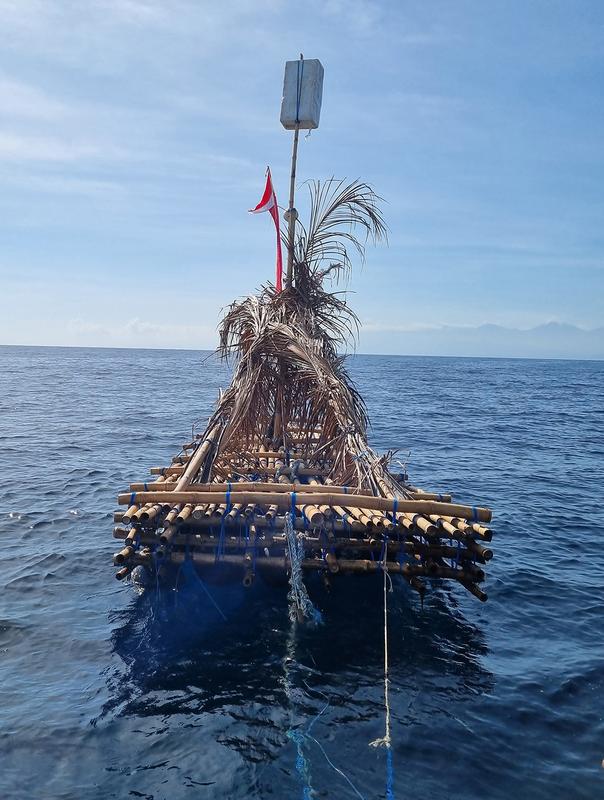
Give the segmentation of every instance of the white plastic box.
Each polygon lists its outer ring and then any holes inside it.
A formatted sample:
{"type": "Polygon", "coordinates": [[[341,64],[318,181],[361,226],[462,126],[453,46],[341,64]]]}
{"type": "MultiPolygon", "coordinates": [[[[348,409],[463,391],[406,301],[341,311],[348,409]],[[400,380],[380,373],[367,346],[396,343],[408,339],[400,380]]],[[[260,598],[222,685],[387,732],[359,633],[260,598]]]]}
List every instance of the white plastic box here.
{"type": "Polygon", "coordinates": [[[283,126],[289,130],[297,128],[304,129],[316,129],[319,124],[322,96],[324,70],[322,65],[318,59],[308,59],[310,60],[286,61],[280,120],[283,126]]]}

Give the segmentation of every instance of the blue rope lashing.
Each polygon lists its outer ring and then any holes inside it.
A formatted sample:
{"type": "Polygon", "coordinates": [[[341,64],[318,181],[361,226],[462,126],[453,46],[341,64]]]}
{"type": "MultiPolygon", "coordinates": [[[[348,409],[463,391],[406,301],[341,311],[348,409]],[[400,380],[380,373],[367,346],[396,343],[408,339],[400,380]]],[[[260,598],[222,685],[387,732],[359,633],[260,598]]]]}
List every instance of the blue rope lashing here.
{"type": "Polygon", "coordinates": [[[456,555],[454,561],[454,566],[456,570],[459,566],[459,562],[461,553],[461,543],[458,539],[457,548],[457,550],[456,555]]]}
{"type": "Polygon", "coordinates": [[[342,517],[342,521],[344,525],[345,529],[348,534],[348,538],[350,538],[351,530],[352,530],[351,525],[349,521],[349,516],[351,516],[346,511],[342,517]]]}
{"type": "Polygon", "coordinates": [[[295,520],[296,512],[296,492],[294,491],[292,492],[291,493],[291,512],[292,524],[295,520]]]}
{"type": "Polygon", "coordinates": [[[392,510],[393,516],[393,521],[396,526],[397,522],[397,518],[398,502],[398,498],[394,498],[393,503],[393,512],[392,510]]]}
{"type": "Polygon", "coordinates": [[[145,492],[146,491],[148,491],[148,486],[147,482],[144,482],[143,484],[145,492]]]}
{"type": "Polygon", "coordinates": [[[130,498],[129,505],[133,505],[135,504],[136,496],[136,492],[131,492],[130,498]]]}
{"type": "Polygon", "coordinates": [[[472,514],[471,521],[473,522],[477,522],[479,521],[478,516],[477,507],[473,506],[472,507],[472,514]]]}

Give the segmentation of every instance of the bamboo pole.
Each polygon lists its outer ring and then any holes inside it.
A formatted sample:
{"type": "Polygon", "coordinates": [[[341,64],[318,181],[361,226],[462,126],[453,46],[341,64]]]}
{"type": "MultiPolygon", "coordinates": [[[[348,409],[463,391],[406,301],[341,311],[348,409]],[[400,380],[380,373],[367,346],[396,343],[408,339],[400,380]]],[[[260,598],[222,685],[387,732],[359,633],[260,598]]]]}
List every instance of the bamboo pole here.
{"type": "Polygon", "coordinates": [[[130,546],[126,546],[120,551],[114,555],[114,565],[121,565],[131,557],[135,552],[134,547],[130,546]]]}
{"type": "Polygon", "coordinates": [[[286,288],[291,289],[293,282],[293,269],[295,238],[295,226],[297,214],[294,206],[295,194],[295,185],[297,156],[299,136],[299,127],[297,124],[294,131],[290,180],[288,215],[288,236],[287,259],[286,288]]]}
{"type": "Polygon", "coordinates": [[[132,518],[139,510],[139,505],[135,504],[131,504],[122,517],[122,522],[129,522],[132,518]]]}
{"type": "MultiPolygon", "coordinates": [[[[473,565],[472,561],[475,555],[480,563],[484,563],[484,559],[464,548],[460,552],[457,547],[443,544],[435,545],[426,544],[410,540],[390,540],[384,545],[382,538],[366,539],[334,538],[330,540],[329,545],[336,553],[347,552],[369,552],[379,556],[385,546],[389,555],[396,556],[402,552],[418,556],[437,558],[459,559],[460,563],[467,564],[471,571],[473,565]]],[[[205,533],[195,533],[183,532],[183,528],[176,530],[170,540],[175,547],[187,545],[193,552],[199,548],[216,547],[216,537],[205,533]]],[[[284,533],[271,533],[270,541],[262,534],[258,545],[285,547],[287,542],[284,533]]],[[[229,528],[229,534],[224,544],[225,550],[241,551],[241,543],[239,537],[233,535],[233,531],[229,528]]],[[[321,537],[305,536],[305,546],[310,550],[322,550],[325,543],[321,537]]],[[[140,534],[141,545],[155,544],[157,540],[151,535],[140,534]]],[[[116,527],[113,534],[115,539],[124,539],[129,532],[124,528],[116,527]]],[[[266,522],[259,518],[249,530],[266,527],[266,522]]],[[[304,531],[303,520],[297,520],[295,528],[304,531]]],[[[130,547],[125,557],[131,556],[134,552],[134,548],[130,547]]],[[[342,524],[335,531],[344,531],[342,524]]],[[[485,577],[480,573],[476,573],[479,578],[485,577]]]]}
{"type": "Polygon", "coordinates": [[[168,513],[164,521],[164,526],[172,524],[176,519],[182,507],[182,504],[176,504],[168,513]]]}
{"type": "MultiPolygon", "coordinates": [[[[465,570],[437,566],[429,567],[419,565],[401,564],[397,561],[385,561],[386,570],[393,574],[401,574],[411,577],[422,576],[432,578],[445,578],[457,580],[474,594],[469,587],[476,586],[465,570]]],[[[385,562],[367,559],[339,559],[337,562],[339,571],[346,572],[366,573],[382,571],[385,562]]],[[[216,557],[214,552],[203,553],[193,552],[188,554],[178,551],[171,551],[167,556],[167,560],[176,564],[183,563],[187,557],[191,558],[194,562],[201,565],[212,566],[216,565],[216,557]]],[[[288,558],[284,556],[263,556],[257,560],[257,567],[286,571],[288,567],[288,558]]],[[[301,563],[303,570],[332,571],[327,561],[322,558],[304,558],[301,563]]],[[[230,566],[248,568],[250,558],[240,554],[227,554],[221,555],[221,562],[230,566]]],[[[148,563],[151,558],[151,553],[138,552],[132,559],[132,563],[148,563]]]]}
{"type": "Polygon", "coordinates": [[[193,511],[193,504],[187,502],[179,512],[175,519],[175,524],[180,525],[184,522],[189,518],[193,511]]]}
{"type": "Polygon", "coordinates": [[[196,520],[202,519],[204,516],[207,508],[207,504],[196,504],[193,510],[192,517],[196,520]]]}
{"type": "Polygon", "coordinates": [[[205,439],[201,441],[196,450],[190,458],[184,471],[180,477],[176,485],[176,491],[181,491],[189,486],[194,477],[201,467],[206,458],[214,447],[220,431],[220,424],[216,423],[210,431],[205,439]]]}
{"type": "MultiPolygon", "coordinates": [[[[405,514],[412,513],[423,515],[437,514],[442,515],[453,515],[463,519],[478,519],[482,521],[491,521],[491,509],[443,503],[437,501],[403,500],[371,496],[324,493],[321,498],[324,503],[331,506],[337,505],[348,507],[394,512],[405,514]]],[[[265,505],[276,505],[280,508],[290,508],[293,501],[297,508],[316,502],[316,493],[306,492],[280,492],[273,487],[271,491],[245,491],[238,494],[238,502],[265,505]]],[[[171,493],[170,500],[174,503],[210,503],[227,504],[231,493],[216,491],[198,492],[190,488],[183,491],[177,488],[171,493]]],[[[163,502],[165,498],[161,492],[144,492],[139,492],[119,494],[118,504],[163,502]]]]}
{"type": "Polygon", "coordinates": [[[122,580],[127,577],[130,572],[131,572],[131,568],[129,566],[125,566],[117,572],[115,576],[117,580],[122,580]]]}
{"type": "Polygon", "coordinates": [[[437,533],[437,527],[431,523],[419,514],[412,514],[403,512],[402,516],[425,534],[429,536],[437,533]]]}
{"type": "MultiPolygon", "coordinates": [[[[200,484],[192,483],[187,489],[192,492],[203,491],[241,492],[252,491],[316,492],[317,494],[338,492],[349,493],[353,496],[359,490],[344,486],[339,486],[322,484],[291,483],[284,475],[280,475],[277,481],[240,481],[234,480],[230,482],[212,482],[200,484]]],[[[135,492],[152,491],[170,492],[176,489],[175,483],[163,483],[152,489],[150,484],[133,483],[130,490],[135,492]]]]}
{"type": "Polygon", "coordinates": [[[369,530],[372,530],[374,526],[373,520],[367,510],[348,506],[346,506],[344,510],[347,514],[355,518],[369,530]]]}

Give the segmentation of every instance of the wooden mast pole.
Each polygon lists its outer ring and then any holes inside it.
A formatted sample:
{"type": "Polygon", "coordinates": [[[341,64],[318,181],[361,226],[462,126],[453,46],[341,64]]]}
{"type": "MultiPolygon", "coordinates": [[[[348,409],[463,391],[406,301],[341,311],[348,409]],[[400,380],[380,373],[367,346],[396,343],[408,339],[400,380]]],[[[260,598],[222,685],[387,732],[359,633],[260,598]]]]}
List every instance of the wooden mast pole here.
{"type": "MultiPolygon", "coordinates": [[[[288,228],[288,250],[286,280],[286,287],[291,289],[293,282],[293,267],[295,234],[295,226],[297,217],[297,213],[294,206],[295,192],[295,185],[298,145],[299,139],[299,125],[297,124],[294,131],[290,180],[289,202],[287,214],[288,228]]],[[[304,61],[302,52],[300,55],[300,61],[304,61]]],[[[298,93],[302,87],[298,85],[298,93]]]]}

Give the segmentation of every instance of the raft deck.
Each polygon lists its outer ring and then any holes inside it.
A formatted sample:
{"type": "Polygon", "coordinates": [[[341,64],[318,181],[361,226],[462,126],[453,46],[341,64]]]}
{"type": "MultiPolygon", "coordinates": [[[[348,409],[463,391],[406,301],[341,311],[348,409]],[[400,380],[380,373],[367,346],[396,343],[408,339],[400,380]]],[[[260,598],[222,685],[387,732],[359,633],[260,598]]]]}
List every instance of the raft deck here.
{"type": "Polygon", "coordinates": [[[220,448],[220,425],[216,425],[184,445],[168,467],[151,467],[152,482],[132,483],[128,492],[119,495],[119,504],[128,508],[115,512],[114,538],[123,540],[124,546],[114,557],[118,580],[129,576],[136,565],[143,565],[153,574],[190,559],[199,570],[211,570],[218,564],[228,565],[247,587],[252,585],[257,574],[287,576],[291,566],[286,530],[290,521],[304,552],[302,570],[322,572],[326,579],[345,573],[368,574],[384,569],[400,575],[423,596],[427,579],[455,580],[483,602],[488,598],[479,585],[486,579],[482,566],[492,558],[491,529],[483,524],[491,519],[490,509],[452,503],[451,495],[427,492],[409,484],[406,474],[384,473],[372,476],[372,493],[357,480],[334,485],[328,476],[334,471],[329,461],[329,448],[319,447],[322,431],[287,428],[287,447],[275,447],[268,436],[239,451],[220,448]]]}

